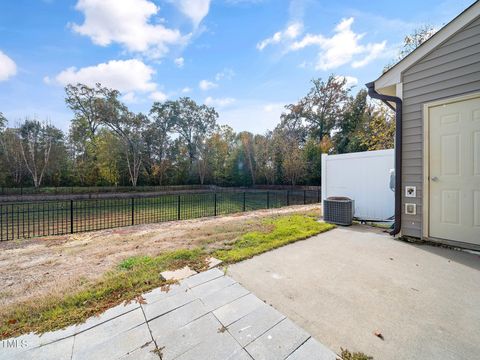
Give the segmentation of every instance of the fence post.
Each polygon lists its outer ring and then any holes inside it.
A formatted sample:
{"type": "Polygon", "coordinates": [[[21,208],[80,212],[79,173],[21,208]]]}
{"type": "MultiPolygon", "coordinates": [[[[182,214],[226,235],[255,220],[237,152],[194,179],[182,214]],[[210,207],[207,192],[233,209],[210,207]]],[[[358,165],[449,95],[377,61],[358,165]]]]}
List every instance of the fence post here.
{"type": "Polygon", "coordinates": [[[246,191],[244,191],[243,196],[243,210],[245,213],[246,209],[246,191]]]}
{"type": "Polygon", "coordinates": [[[214,216],[217,216],[217,194],[215,191],[214,196],[214,216]]]}
{"type": "Polygon", "coordinates": [[[306,190],[304,190],[304,206],[306,203],[306,190]]]}
{"type": "Polygon", "coordinates": [[[177,200],[177,219],[180,220],[181,215],[180,211],[180,207],[181,199],[180,195],[178,195],[177,200]]]}
{"type": "Polygon", "coordinates": [[[134,197],[132,197],[131,200],[131,225],[134,225],[134,208],[135,204],[134,197]]]}
{"type": "Polygon", "coordinates": [[[269,191],[267,191],[267,209],[271,208],[270,207],[270,200],[269,191]]]}
{"type": "Polygon", "coordinates": [[[290,204],[289,197],[289,190],[287,190],[287,195],[286,193],[287,197],[287,206],[291,205],[290,204]]]}
{"type": "Polygon", "coordinates": [[[70,202],[70,233],[73,234],[74,232],[74,216],[73,207],[74,203],[73,198],[70,202]]]}

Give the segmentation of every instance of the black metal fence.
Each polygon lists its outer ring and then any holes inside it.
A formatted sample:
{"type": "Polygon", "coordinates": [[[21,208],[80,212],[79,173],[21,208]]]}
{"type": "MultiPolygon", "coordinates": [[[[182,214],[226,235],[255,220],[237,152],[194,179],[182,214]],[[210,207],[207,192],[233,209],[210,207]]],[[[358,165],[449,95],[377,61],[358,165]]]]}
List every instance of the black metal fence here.
{"type": "Polygon", "coordinates": [[[131,225],[190,219],[229,214],[260,209],[277,208],[290,205],[311,204],[320,202],[320,190],[278,191],[245,191],[207,192],[176,194],[165,194],[140,197],[97,199],[87,199],[23,202],[0,204],[0,241],[54,235],[59,235],[127,226],[131,225]]]}

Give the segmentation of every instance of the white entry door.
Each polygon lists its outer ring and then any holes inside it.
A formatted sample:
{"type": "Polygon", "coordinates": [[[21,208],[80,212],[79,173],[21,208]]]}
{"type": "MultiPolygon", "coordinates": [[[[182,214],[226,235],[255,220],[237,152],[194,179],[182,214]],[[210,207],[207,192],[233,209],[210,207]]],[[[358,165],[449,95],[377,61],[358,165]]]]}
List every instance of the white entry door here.
{"type": "Polygon", "coordinates": [[[429,236],[437,238],[458,241],[480,245],[480,95],[479,97],[461,101],[443,104],[429,108],[429,186],[430,190],[429,203],[429,236]]]}

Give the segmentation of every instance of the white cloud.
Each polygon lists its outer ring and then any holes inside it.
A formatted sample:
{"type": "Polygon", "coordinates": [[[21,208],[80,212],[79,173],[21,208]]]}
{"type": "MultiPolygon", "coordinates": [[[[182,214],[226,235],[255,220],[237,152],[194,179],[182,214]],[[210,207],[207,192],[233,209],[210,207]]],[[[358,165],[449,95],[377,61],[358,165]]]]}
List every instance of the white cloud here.
{"type": "Polygon", "coordinates": [[[75,8],[83,13],[85,17],[83,24],[71,24],[72,29],[79,34],[90,37],[94,44],[106,47],[112,43],[118,43],[131,52],[144,53],[153,58],[159,58],[169,51],[169,46],[173,45],[184,44],[188,39],[175,29],[170,29],[159,23],[151,22],[151,18],[158,14],[159,10],[155,3],[149,0],[78,0],[75,8]]]}
{"type": "Polygon", "coordinates": [[[220,72],[215,75],[215,80],[218,81],[222,80],[223,79],[230,80],[235,76],[235,72],[231,69],[229,68],[225,68],[224,70],[220,72]]]}
{"type": "Polygon", "coordinates": [[[224,107],[230,105],[235,102],[235,99],[233,98],[228,97],[224,98],[217,98],[207,97],[204,102],[207,105],[211,106],[224,107]]]}
{"type": "Polygon", "coordinates": [[[363,59],[356,61],[353,62],[352,65],[353,68],[357,68],[362,67],[366,65],[380,56],[384,53],[386,46],[386,40],[381,43],[367,44],[366,49],[367,54],[363,59]]]}
{"type": "Polygon", "coordinates": [[[229,4],[233,5],[244,4],[256,4],[261,3],[266,1],[264,0],[226,0],[226,3],[229,4]]]}
{"type": "Polygon", "coordinates": [[[149,97],[151,99],[155,101],[161,102],[165,102],[163,101],[167,100],[167,95],[164,93],[160,91],[156,91],[152,93],[151,93],[149,97]]]}
{"type": "MultiPolygon", "coordinates": [[[[100,82],[103,86],[110,87],[125,93],[140,91],[141,92],[151,92],[155,91],[157,86],[152,80],[152,76],[155,72],[153,68],[136,59],[128,60],[112,60],[106,63],[101,63],[97,65],[78,69],[73,67],[64,70],[54,77],[54,81],[62,85],[81,83],[92,86],[100,82]]],[[[53,81],[48,77],[44,80],[48,83],[53,81]]]]}
{"type": "Polygon", "coordinates": [[[218,87],[218,84],[215,83],[207,80],[201,80],[199,83],[199,87],[200,89],[205,91],[208,90],[218,87]]]}
{"type": "Polygon", "coordinates": [[[186,16],[191,19],[191,20],[196,28],[207,14],[208,14],[210,5],[210,0],[177,0],[176,3],[180,11],[186,16]]]}
{"type": "Polygon", "coordinates": [[[263,108],[264,111],[268,113],[273,113],[271,112],[280,113],[280,115],[283,110],[284,112],[284,104],[279,104],[272,103],[265,105],[263,108]]]}
{"type": "Polygon", "coordinates": [[[348,87],[352,87],[357,85],[358,84],[358,80],[356,77],[350,76],[338,76],[335,78],[340,79],[345,79],[346,81],[345,86],[348,87]]]}
{"type": "Polygon", "coordinates": [[[193,90],[189,87],[185,87],[180,91],[183,93],[189,93],[193,90]]]}
{"type": "Polygon", "coordinates": [[[334,29],[334,35],[331,37],[326,37],[321,34],[306,34],[301,40],[291,43],[289,49],[293,51],[302,49],[306,47],[314,45],[319,47],[320,51],[316,65],[316,70],[329,70],[350,63],[354,67],[359,67],[364,66],[381,55],[386,46],[386,41],[379,43],[368,43],[364,45],[360,43],[365,34],[356,34],[351,28],[354,18],[352,17],[347,19],[343,19],[334,29]],[[354,60],[354,58],[360,55],[364,57],[360,60],[354,60]]]}
{"type": "Polygon", "coordinates": [[[178,68],[182,68],[184,65],[184,59],[183,57],[179,57],[175,59],[174,58],[174,63],[178,68]]]}
{"type": "Polygon", "coordinates": [[[122,101],[123,101],[127,103],[138,103],[139,101],[139,100],[136,95],[135,92],[129,92],[122,96],[122,101]]]}
{"type": "Polygon", "coordinates": [[[303,24],[300,22],[296,22],[291,24],[285,29],[281,31],[277,32],[271,37],[265,39],[261,41],[257,44],[257,49],[261,51],[270,45],[277,44],[284,41],[292,40],[296,38],[302,33],[303,29],[303,24]]]}
{"type": "Polygon", "coordinates": [[[0,50],[0,81],[5,81],[12,77],[12,76],[16,75],[17,69],[17,67],[14,61],[4,53],[0,50]]]}

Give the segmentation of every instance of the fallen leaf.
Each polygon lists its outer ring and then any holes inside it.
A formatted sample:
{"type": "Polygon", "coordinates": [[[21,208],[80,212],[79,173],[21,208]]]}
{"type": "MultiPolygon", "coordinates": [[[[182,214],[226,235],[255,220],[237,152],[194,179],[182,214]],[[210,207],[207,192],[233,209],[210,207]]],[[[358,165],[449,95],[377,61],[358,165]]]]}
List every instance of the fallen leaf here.
{"type": "Polygon", "coordinates": [[[227,329],[223,324],[222,327],[221,327],[216,331],[219,333],[224,333],[227,329]]]}
{"type": "Polygon", "coordinates": [[[142,304],[147,304],[147,302],[144,297],[140,295],[141,296],[137,296],[136,299],[137,303],[142,304]]]}

